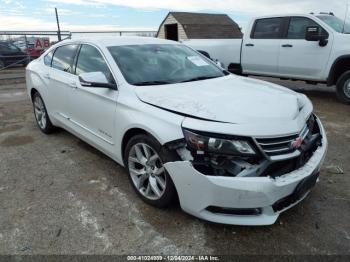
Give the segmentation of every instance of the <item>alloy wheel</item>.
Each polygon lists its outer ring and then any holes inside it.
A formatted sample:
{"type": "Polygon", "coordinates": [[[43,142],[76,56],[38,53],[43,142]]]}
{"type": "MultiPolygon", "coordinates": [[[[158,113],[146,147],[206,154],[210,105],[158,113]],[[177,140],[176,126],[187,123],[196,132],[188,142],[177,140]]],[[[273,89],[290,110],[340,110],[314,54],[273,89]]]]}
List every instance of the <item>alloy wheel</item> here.
{"type": "Polygon", "coordinates": [[[46,128],[47,120],[47,115],[45,107],[41,97],[37,96],[36,96],[34,100],[34,109],[36,120],[41,129],[45,129],[46,128]]]}
{"type": "Polygon", "coordinates": [[[147,144],[143,143],[138,143],[132,146],[129,152],[128,161],[128,167],[131,178],[136,188],[142,195],[148,199],[153,200],[157,200],[161,198],[165,191],[166,187],[166,178],[165,169],[161,160],[159,156],[155,150],[147,144]]]}
{"type": "Polygon", "coordinates": [[[350,99],[350,79],[346,81],[343,87],[343,90],[346,97],[350,99]]]}

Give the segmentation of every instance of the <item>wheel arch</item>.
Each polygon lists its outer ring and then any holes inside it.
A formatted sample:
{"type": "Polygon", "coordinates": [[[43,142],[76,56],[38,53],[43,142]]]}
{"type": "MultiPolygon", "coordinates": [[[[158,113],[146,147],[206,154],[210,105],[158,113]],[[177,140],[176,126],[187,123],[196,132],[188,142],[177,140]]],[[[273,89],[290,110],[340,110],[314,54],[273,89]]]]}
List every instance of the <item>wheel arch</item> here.
{"type": "Polygon", "coordinates": [[[350,70],[350,55],[344,55],[342,56],[341,56],[336,59],[331,67],[328,78],[327,79],[327,84],[328,86],[335,85],[343,73],[349,70],[350,70]]]}
{"type": "Polygon", "coordinates": [[[31,101],[33,101],[34,95],[35,93],[39,93],[40,95],[40,93],[37,89],[33,87],[32,89],[31,87],[30,94],[31,101]]]}
{"type": "Polygon", "coordinates": [[[160,142],[159,139],[158,139],[148,131],[145,130],[145,129],[137,127],[135,127],[128,129],[124,134],[122,139],[121,148],[121,152],[122,160],[125,166],[125,161],[124,156],[126,147],[131,138],[137,135],[141,135],[142,134],[150,136],[157,140],[159,142],[160,142]]]}
{"type": "MultiPolygon", "coordinates": [[[[154,135],[145,129],[143,128],[138,127],[135,127],[128,129],[125,133],[123,137],[121,145],[122,161],[124,165],[124,167],[126,167],[125,158],[125,151],[128,143],[134,136],[141,135],[145,135],[149,136],[154,139],[160,143],[162,147],[161,150],[165,149],[166,150],[167,150],[165,146],[161,144],[160,140],[154,135]]],[[[179,202],[179,198],[178,191],[175,184],[174,185],[175,193],[176,197],[176,201],[179,202]]],[[[176,158],[180,160],[180,158],[176,153],[176,158]]],[[[170,179],[172,180],[172,178],[170,174],[169,175],[170,179]]],[[[174,153],[172,156],[175,157],[174,153]]]]}
{"type": "Polygon", "coordinates": [[[122,163],[125,165],[125,160],[124,156],[127,145],[131,138],[138,135],[146,135],[152,138],[158,142],[161,146],[161,150],[165,150],[169,151],[169,145],[171,145],[173,141],[174,142],[182,141],[182,139],[177,139],[169,141],[164,142],[163,140],[151,131],[146,128],[138,127],[134,127],[129,129],[125,132],[121,141],[121,148],[120,146],[122,163]]]}

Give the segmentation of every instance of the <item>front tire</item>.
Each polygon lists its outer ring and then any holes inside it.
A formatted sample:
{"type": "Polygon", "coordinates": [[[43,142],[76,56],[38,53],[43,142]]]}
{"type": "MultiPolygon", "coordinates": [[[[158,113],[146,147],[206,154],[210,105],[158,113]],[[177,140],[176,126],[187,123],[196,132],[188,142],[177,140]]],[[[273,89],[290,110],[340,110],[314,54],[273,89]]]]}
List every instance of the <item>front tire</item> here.
{"type": "Polygon", "coordinates": [[[337,95],[338,99],[344,103],[349,104],[350,104],[350,70],[342,74],[337,82],[336,89],[337,87],[337,95]]]}
{"type": "Polygon", "coordinates": [[[162,165],[171,159],[175,160],[175,156],[170,152],[164,149],[157,140],[150,136],[141,134],[143,135],[137,135],[130,139],[125,149],[124,160],[129,176],[130,181],[134,189],[144,202],[156,207],[161,208],[169,206],[177,196],[175,187],[170,176],[162,165]]]}
{"type": "Polygon", "coordinates": [[[42,98],[38,92],[35,92],[33,96],[33,106],[36,122],[39,128],[43,133],[48,134],[54,132],[56,128],[53,126],[49,118],[46,107],[42,98]]]}

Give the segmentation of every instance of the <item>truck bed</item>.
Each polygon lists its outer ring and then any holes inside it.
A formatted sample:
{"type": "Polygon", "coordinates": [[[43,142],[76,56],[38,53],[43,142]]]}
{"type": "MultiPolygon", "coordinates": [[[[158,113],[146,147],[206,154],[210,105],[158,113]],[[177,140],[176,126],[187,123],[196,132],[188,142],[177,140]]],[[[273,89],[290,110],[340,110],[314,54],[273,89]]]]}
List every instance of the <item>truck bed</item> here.
{"type": "Polygon", "coordinates": [[[242,39],[192,39],[188,40],[183,40],[182,43],[196,50],[200,50],[205,51],[209,54],[211,58],[215,60],[219,60],[223,64],[226,69],[228,68],[229,64],[233,63],[240,64],[240,58],[242,39]]]}

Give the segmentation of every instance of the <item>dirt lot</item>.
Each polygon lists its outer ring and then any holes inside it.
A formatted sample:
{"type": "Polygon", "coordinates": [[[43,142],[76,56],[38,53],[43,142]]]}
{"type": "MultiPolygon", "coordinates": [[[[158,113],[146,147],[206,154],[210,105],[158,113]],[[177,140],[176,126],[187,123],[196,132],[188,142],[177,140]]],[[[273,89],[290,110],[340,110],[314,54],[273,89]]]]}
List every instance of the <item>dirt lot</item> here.
{"type": "Polygon", "coordinates": [[[325,125],[329,139],[329,149],[327,158],[321,173],[320,181],[306,200],[294,208],[282,214],[275,225],[263,227],[247,227],[219,225],[199,220],[182,212],[178,206],[163,210],[156,209],[145,204],[133,192],[123,168],[96,150],[65,131],[61,131],[49,136],[42,134],[36,126],[32,112],[31,104],[25,93],[23,79],[12,81],[1,79],[0,84],[0,254],[176,254],[350,254],[350,106],[343,105],[336,100],[334,90],[324,87],[310,86],[297,82],[278,82],[308,95],[314,103],[315,110],[325,125]]]}

